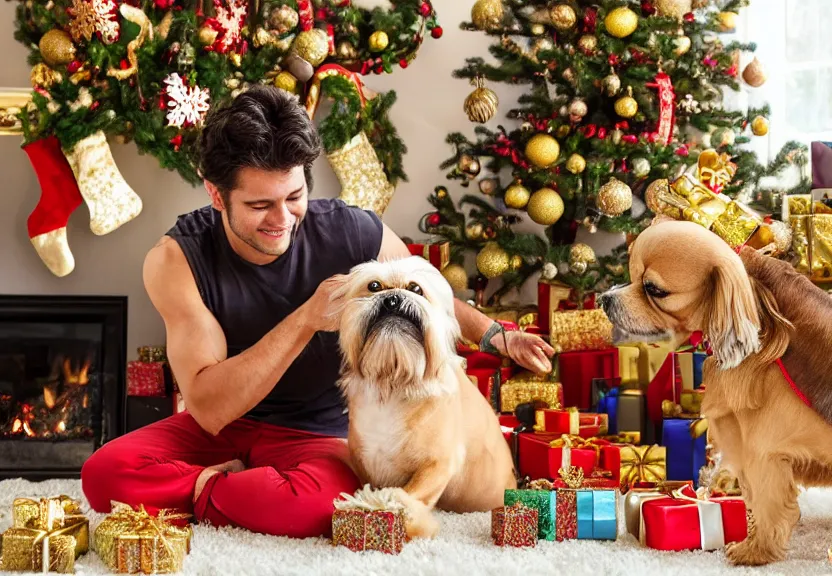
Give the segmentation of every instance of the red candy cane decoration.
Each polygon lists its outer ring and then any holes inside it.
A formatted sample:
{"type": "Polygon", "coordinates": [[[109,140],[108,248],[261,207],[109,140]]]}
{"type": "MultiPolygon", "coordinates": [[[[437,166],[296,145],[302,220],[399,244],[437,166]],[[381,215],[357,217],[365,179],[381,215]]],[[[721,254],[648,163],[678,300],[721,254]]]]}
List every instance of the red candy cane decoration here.
{"type": "Polygon", "coordinates": [[[646,84],[647,87],[658,89],[660,107],[659,120],[656,134],[657,140],[667,145],[672,141],[673,129],[675,122],[675,94],[670,77],[665,72],[660,72],[656,77],[653,83],[646,84]]]}

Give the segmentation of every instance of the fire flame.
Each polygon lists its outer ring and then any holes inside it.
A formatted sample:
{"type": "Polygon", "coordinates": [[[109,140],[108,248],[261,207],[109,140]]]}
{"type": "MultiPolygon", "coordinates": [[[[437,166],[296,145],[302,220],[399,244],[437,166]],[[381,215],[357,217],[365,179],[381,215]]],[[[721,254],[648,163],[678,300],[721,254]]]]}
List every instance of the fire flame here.
{"type": "Polygon", "coordinates": [[[68,357],[64,359],[63,366],[64,382],[68,384],[81,385],[87,385],[89,381],[88,374],[91,362],[90,358],[88,357],[78,372],[72,370],[72,362],[68,357]]]}

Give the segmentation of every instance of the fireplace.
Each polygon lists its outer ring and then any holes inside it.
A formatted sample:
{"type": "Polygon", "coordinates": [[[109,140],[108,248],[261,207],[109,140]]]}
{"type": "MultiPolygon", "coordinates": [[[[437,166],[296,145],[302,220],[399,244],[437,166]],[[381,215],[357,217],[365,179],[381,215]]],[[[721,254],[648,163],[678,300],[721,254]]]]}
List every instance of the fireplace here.
{"type": "Polygon", "coordinates": [[[18,296],[0,295],[0,478],[20,477],[35,480],[58,477],[79,477],[82,464],[101,445],[125,432],[127,297],[95,296],[18,296]]]}

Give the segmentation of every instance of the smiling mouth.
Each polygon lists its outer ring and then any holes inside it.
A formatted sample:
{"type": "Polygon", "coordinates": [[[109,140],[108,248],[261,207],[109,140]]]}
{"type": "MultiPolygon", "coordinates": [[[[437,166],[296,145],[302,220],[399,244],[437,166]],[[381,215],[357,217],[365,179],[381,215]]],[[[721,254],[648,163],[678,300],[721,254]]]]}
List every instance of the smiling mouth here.
{"type": "Polygon", "coordinates": [[[258,231],[264,235],[271,238],[281,238],[287,234],[291,229],[269,230],[259,229],[258,231]]]}

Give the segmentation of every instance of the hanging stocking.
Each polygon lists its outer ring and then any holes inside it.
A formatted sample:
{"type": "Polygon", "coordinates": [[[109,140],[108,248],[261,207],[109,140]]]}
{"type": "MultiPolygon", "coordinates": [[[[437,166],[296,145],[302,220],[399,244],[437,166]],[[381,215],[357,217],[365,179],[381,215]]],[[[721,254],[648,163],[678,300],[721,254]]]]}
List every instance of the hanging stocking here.
{"type": "Polygon", "coordinates": [[[72,150],[65,153],[77,180],[80,192],[90,211],[90,230],[97,235],[104,235],[110,233],[139,215],[142,209],[142,201],[123,178],[116,165],[104,133],[99,131],[77,143],[72,150]]]}
{"type": "Polygon", "coordinates": [[[51,136],[36,141],[23,147],[36,173],[41,189],[41,197],[36,207],[27,220],[28,233],[35,250],[49,270],[58,277],[66,276],[74,270],[75,262],[67,240],[66,228],[69,217],[83,201],[73,173],[62,151],[57,137],[51,136]]]}

